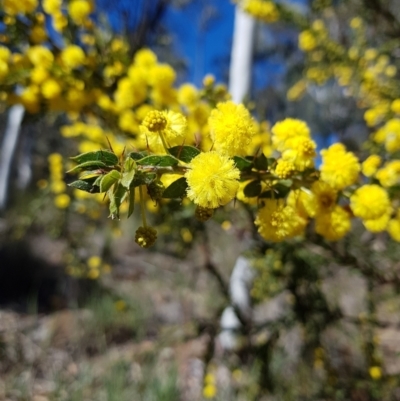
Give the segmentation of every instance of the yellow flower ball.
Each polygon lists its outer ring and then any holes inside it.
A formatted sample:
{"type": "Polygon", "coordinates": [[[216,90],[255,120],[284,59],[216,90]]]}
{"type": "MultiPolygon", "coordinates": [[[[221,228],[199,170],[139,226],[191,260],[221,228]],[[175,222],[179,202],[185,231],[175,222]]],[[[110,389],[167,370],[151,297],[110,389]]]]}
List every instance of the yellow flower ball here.
{"type": "Polygon", "coordinates": [[[389,209],[388,212],[379,217],[380,218],[366,220],[362,220],[363,223],[365,227],[368,231],[376,233],[384,231],[387,227],[388,223],[390,219],[392,209],[389,209]]]}
{"type": "Polygon", "coordinates": [[[285,204],[284,200],[280,199],[267,199],[263,207],[258,212],[255,222],[256,226],[258,226],[258,231],[263,238],[268,241],[279,242],[293,237],[302,234],[307,223],[306,219],[300,216],[294,208],[285,204]]]}
{"type": "Polygon", "coordinates": [[[320,168],[321,174],[321,179],[329,184],[336,190],[341,190],[353,184],[357,181],[359,174],[361,168],[357,158],[352,152],[347,152],[344,145],[340,143],[336,143],[327,149],[321,150],[322,160],[322,164],[320,168]]]}
{"type": "Polygon", "coordinates": [[[391,111],[397,114],[400,114],[400,99],[395,99],[391,104],[391,111]]]}
{"type": "Polygon", "coordinates": [[[255,134],[255,128],[249,111],[241,104],[236,104],[231,101],[222,103],[218,103],[216,108],[212,110],[211,114],[208,121],[210,128],[210,135],[214,145],[214,149],[228,156],[243,155],[247,148],[250,144],[255,134]]]}
{"type": "Polygon", "coordinates": [[[64,209],[68,207],[69,206],[71,201],[70,197],[66,194],[59,194],[61,195],[57,195],[54,199],[54,203],[56,207],[60,209],[64,209]]]}
{"type": "Polygon", "coordinates": [[[43,5],[43,9],[47,14],[51,14],[51,15],[55,14],[60,11],[62,4],[62,0],[43,0],[42,7],[43,5]]]}
{"type": "Polygon", "coordinates": [[[157,62],[157,57],[155,53],[149,49],[145,48],[141,49],[135,53],[134,60],[134,64],[138,66],[143,66],[141,67],[149,68],[155,66],[157,62]]]}
{"type": "Polygon", "coordinates": [[[330,241],[336,241],[342,238],[350,231],[351,227],[351,221],[350,214],[344,209],[340,206],[336,205],[331,212],[322,213],[316,216],[315,224],[315,228],[316,232],[325,238],[330,241]]]}
{"type": "Polygon", "coordinates": [[[92,256],[87,260],[87,264],[90,269],[98,269],[100,266],[102,261],[100,257],[98,256],[92,256]]]}
{"type": "Polygon", "coordinates": [[[292,176],[295,172],[295,168],[294,164],[290,161],[289,161],[282,159],[278,159],[277,164],[274,170],[274,173],[278,178],[282,179],[286,179],[292,176]]]}
{"type": "Polygon", "coordinates": [[[92,8],[90,2],[86,0],[74,0],[69,3],[68,8],[68,13],[73,21],[78,25],[81,25],[85,23],[87,18],[92,11],[92,8]]]}
{"type": "Polygon", "coordinates": [[[37,45],[38,46],[33,46],[28,49],[27,54],[28,58],[33,65],[35,66],[47,68],[51,66],[54,60],[54,57],[51,51],[47,48],[43,46],[37,45]]]}
{"type": "Polygon", "coordinates": [[[362,172],[366,177],[370,177],[374,175],[380,165],[382,160],[380,156],[376,155],[370,155],[362,164],[362,172]]]}
{"type": "Polygon", "coordinates": [[[275,148],[279,151],[282,151],[291,146],[286,146],[286,142],[294,139],[300,137],[310,138],[310,130],[306,123],[297,119],[287,118],[282,121],[278,122],[272,127],[271,131],[273,135],[272,138],[272,142],[275,148]]]}
{"type": "Polygon", "coordinates": [[[371,378],[374,380],[379,380],[382,376],[382,369],[378,366],[371,366],[369,369],[369,373],[371,378]]]}
{"type": "Polygon", "coordinates": [[[398,212],[397,217],[398,218],[392,219],[390,220],[387,226],[387,230],[392,239],[398,242],[400,242],[400,217],[398,212]]]}
{"type": "Polygon", "coordinates": [[[59,83],[54,79],[50,78],[45,81],[42,85],[41,90],[42,94],[45,99],[53,99],[57,97],[61,94],[62,89],[59,83]]]}
{"type": "Polygon", "coordinates": [[[400,160],[394,160],[385,164],[383,168],[379,169],[376,173],[376,177],[379,181],[382,186],[386,188],[393,186],[400,183],[400,160]]]}
{"type": "Polygon", "coordinates": [[[391,207],[390,200],[387,191],[381,187],[375,184],[370,185],[365,185],[357,189],[350,198],[350,202],[351,208],[355,216],[359,217],[364,220],[372,220],[380,218],[382,215],[387,214],[391,207]]]}
{"type": "Polygon", "coordinates": [[[0,46],[0,60],[5,62],[7,63],[10,59],[11,55],[11,51],[6,47],[4,46],[0,46]]]}
{"type": "Polygon", "coordinates": [[[189,166],[190,168],[185,175],[188,185],[187,194],[188,198],[198,205],[205,208],[215,208],[225,205],[234,198],[239,187],[240,171],[236,168],[232,159],[220,154],[215,151],[201,153],[192,160],[189,166]]]}
{"type": "Polygon", "coordinates": [[[312,51],[317,45],[317,41],[313,33],[309,30],[305,30],[299,34],[299,48],[304,51],[307,52],[312,51]]]}
{"type": "Polygon", "coordinates": [[[68,68],[74,69],[83,65],[86,57],[84,51],[79,46],[75,45],[67,45],[63,50],[61,54],[61,59],[64,65],[68,68]]]}
{"type": "Polygon", "coordinates": [[[198,99],[198,93],[197,89],[194,85],[190,84],[184,84],[179,88],[178,95],[178,100],[181,105],[188,107],[193,107],[195,106],[198,99]]]}

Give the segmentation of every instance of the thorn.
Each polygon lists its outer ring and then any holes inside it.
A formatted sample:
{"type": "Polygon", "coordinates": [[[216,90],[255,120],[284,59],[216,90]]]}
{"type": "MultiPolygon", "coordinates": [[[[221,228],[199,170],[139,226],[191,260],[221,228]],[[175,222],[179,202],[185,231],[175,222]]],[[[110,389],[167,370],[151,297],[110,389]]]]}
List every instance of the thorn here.
{"type": "Polygon", "coordinates": [[[108,143],[110,150],[114,153],[115,153],[110,142],[108,137],[106,135],[106,139],[108,143]]]}

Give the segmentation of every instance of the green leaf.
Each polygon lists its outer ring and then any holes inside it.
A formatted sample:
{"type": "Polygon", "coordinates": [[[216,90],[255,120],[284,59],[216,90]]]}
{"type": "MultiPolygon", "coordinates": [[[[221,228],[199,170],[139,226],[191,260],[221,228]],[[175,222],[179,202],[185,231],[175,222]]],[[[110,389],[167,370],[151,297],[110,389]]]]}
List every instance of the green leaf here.
{"type": "Polygon", "coordinates": [[[81,154],[77,156],[70,158],[78,164],[80,164],[88,162],[99,162],[99,161],[110,167],[114,166],[118,164],[118,158],[114,153],[107,150],[98,150],[100,151],[89,152],[81,154]]]}
{"type": "Polygon", "coordinates": [[[172,156],[168,155],[151,155],[153,156],[148,156],[142,159],[137,161],[137,164],[142,165],[148,165],[164,167],[173,166],[178,164],[179,160],[176,158],[172,156]]]}
{"type": "Polygon", "coordinates": [[[94,186],[93,181],[89,180],[77,180],[67,185],[73,188],[81,190],[86,192],[93,193],[97,193],[99,192],[99,188],[94,186]]]}
{"type": "Polygon", "coordinates": [[[184,162],[187,163],[191,162],[192,159],[201,153],[200,150],[192,146],[176,146],[168,149],[171,155],[175,156],[175,157],[184,162]]]}
{"type": "Polygon", "coordinates": [[[285,187],[289,187],[291,188],[293,184],[293,180],[289,179],[285,179],[287,180],[280,180],[277,185],[279,185],[279,184],[285,187]]]}
{"type": "Polygon", "coordinates": [[[86,180],[92,178],[94,176],[98,177],[100,174],[99,170],[87,170],[89,171],[85,171],[80,175],[79,179],[84,180],[86,180]]]}
{"type": "Polygon", "coordinates": [[[187,182],[185,177],[182,177],[175,181],[166,188],[163,193],[163,198],[183,198],[186,194],[186,190],[188,186],[187,182]]]}
{"type": "Polygon", "coordinates": [[[235,163],[237,168],[241,171],[243,171],[252,167],[252,161],[246,159],[238,156],[234,156],[233,159],[235,163]]]}
{"type": "Polygon", "coordinates": [[[133,152],[129,153],[129,157],[134,160],[138,160],[142,159],[147,156],[148,156],[148,152],[144,151],[142,152],[133,152]]]}
{"type": "Polygon", "coordinates": [[[94,181],[93,185],[100,187],[101,181],[103,177],[103,175],[99,175],[95,181],[94,181]]]}
{"type": "Polygon", "coordinates": [[[271,199],[275,198],[275,192],[272,190],[268,190],[263,192],[259,195],[259,198],[266,199],[271,199]]]}
{"type": "Polygon", "coordinates": [[[129,191],[129,201],[128,218],[132,215],[132,214],[134,210],[135,202],[135,188],[131,188],[129,191]]]}
{"type": "MultiPolygon", "coordinates": [[[[287,196],[291,189],[291,187],[280,182],[275,185],[274,185],[273,189],[276,195],[275,198],[279,199],[280,198],[284,198],[287,196]]],[[[287,180],[285,181],[289,181],[291,180],[287,180]]]]}
{"type": "Polygon", "coordinates": [[[67,172],[68,173],[72,173],[76,172],[80,170],[91,169],[95,168],[96,169],[100,169],[105,168],[107,167],[105,163],[98,161],[87,161],[76,166],[67,172]]]}
{"type": "MultiPolygon", "coordinates": [[[[279,183],[278,183],[271,189],[264,192],[260,194],[259,198],[276,199],[281,199],[286,197],[290,191],[292,187],[279,183]]],[[[284,180],[287,181],[291,181],[289,180],[284,180]]]]}
{"type": "Polygon", "coordinates": [[[110,201],[109,209],[110,211],[110,216],[112,219],[117,218],[119,218],[119,209],[123,199],[126,194],[127,190],[121,185],[120,184],[116,186],[114,190],[110,189],[108,192],[108,194],[110,201]]]}
{"type": "Polygon", "coordinates": [[[122,176],[121,183],[125,188],[129,189],[133,180],[135,176],[136,170],[136,163],[133,159],[129,158],[127,158],[124,164],[124,172],[122,176]]]}
{"type": "Polygon", "coordinates": [[[130,187],[136,187],[140,185],[149,185],[154,181],[157,179],[157,174],[153,173],[145,173],[138,171],[135,175],[130,187]]]}
{"type": "Polygon", "coordinates": [[[268,160],[263,153],[261,155],[255,158],[254,161],[254,165],[257,170],[267,170],[268,168],[268,160]]]}
{"type": "Polygon", "coordinates": [[[256,181],[252,181],[246,185],[243,191],[245,196],[248,197],[256,197],[260,195],[262,189],[261,184],[262,183],[258,180],[254,180],[256,181]]]}
{"type": "Polygon", "coordinates": [[[113,170],[103,176],[100,182],[100,192],[107,192],[111,187],[113,185],[119,180],[121,176],[119,172],[117,170],[113,170]]]}

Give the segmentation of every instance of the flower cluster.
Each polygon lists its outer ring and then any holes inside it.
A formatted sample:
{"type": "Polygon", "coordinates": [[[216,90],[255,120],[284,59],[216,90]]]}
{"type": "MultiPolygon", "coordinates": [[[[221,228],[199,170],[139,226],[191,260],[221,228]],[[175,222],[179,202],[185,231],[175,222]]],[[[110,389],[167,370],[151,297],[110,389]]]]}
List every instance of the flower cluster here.
{"type": "MultiPolygon", "coordinates": [[[[157,238],[145,218],[146,209],[154,210],[173,197],[195,203],[198,220],[205,221],[212,216],[215,209],[237,199],[256,211],[255,223],[262,237],[269,241],[280,241],[302,235],[311,221],[317,233],[329,240],[339,240],[350,230],[352,218],[359,218],[370,232],[388,231],[395,240],[399,238],[398,200],[396,187],[400,182],[400,163],[395,157],[400,148],[400,98],[388,89],[396,71],[391,59],[378,48],[363,48],[364,23],[359,17],[349,22],[355,45],[348,49],[332,38],[325,20],[317,19],[299,34],[299,46],[307,58],[305,78],[295,84],[287,95],[293,100],[305,93],[308,85],[325,83],[331,77],[360,100],[360,107],[366,108],[365,121],[372,129],[370,155],[362,162],[340,142],[321,151],[322,165],[316,169],[317,148],[307,124],[299,119],[287,118],[270,127],[267,121],[258,122],[244,105],[232,102],[224,85],[217,84],[212,76],[206,76],[200,89],[191,84],[175,85],[177,73],[170,65],[160,62],[150,49],[140,49],[130,59],[127,42],[123,38],[101,39],[92,17],[94,2],[87,0],[43,0],[40,11],[37,0],[24,0],[17,9],[13,1],[4,0],[3,7],[7,14],[6,35],[16,43],[14,35],[19,18],[29,20],[25,34],[30,46],[0,46],[0,83],[8,106],[20,102],[30,114],[54,112],[67,114],[69,123],[59,129],[63,138],[78,139],[77,148],[83,154],[76,158],[78,165],[71,171],[81,173],[71,191],[66,188],[60,154],[49,156],[50,188],[58,208],[73,207],[77,212],[98,215],[98,210],[84,204],[90,198],[99,202],[105,196],[110,205],[110,216],[117,219],[121,213],[132,214],[135,202],[141,205],[143,225],[137,232],[136,241],[143,247],[151,246],[157,238]],[[48,41],[44,25],[48,19],[59,33],[74,32],[79,40],[67,41],[60,50],[48,41]],[[354,81],[359,83],[359,93],[354,93],[354,81]],[[21,89],[15,92],[16,83],[21,89]]],[[[239,4],[247,12],[266,22],[288,17],[284,6],[271,1],[241,0],[239,4]]]]}

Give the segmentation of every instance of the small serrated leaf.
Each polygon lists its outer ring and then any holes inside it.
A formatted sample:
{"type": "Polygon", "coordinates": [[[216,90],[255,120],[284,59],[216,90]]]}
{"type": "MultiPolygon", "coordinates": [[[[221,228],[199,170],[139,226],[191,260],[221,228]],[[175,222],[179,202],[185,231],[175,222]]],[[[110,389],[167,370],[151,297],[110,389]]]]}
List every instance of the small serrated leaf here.
{"type": "Polygon", "coordinates": [[[163,193],[163,198],[183,198],[186,194],[186,190],[188,186],[187,182],[185,177],[182,177],[175,181],[166,188],[163,193]]]}
{"type": "Polygon", "coordinates": [[[176,158],[172,156],[168,155],[153,155],[151,156],[146,156],[146,157],[142,159],[137,161],[138,166],[139,165],[148,165],[164,167],[174,166],[178,164],[179,160],[176,158]]]}
{"type": "Polygon", "coordinates": [[[108,190],[108,193],[110,201],[109,209],[110,211],[110,217],[114,219],[115,218],[119,218],[119,209],[123,199],[127,191],[122,185],[119,184],[113,189],[108,190]]]}
{"type": "MultiPolygon", "coordinates": [[[[273,189],[275,193],[275,198],[280,199],[280,198],[284,198],[287,196],[291,189],[291,187],[283,184],[281,183],[276,183],[278,184],[274,185],[273,189]]],[[[290,181],[289,179],[288,181],[290,181]]]]}
{"type": "Polygon", "coordinates": [[[256,197],[260,195],[262,188],[261,183],[259,180],[255,180],[253,181],[252,181],[246,185],[243,191],[245,196],[248,197],[256,197]]]}
{"type": "Polygon", "coordinates": [[[107,150],[100,150],[99,151],[87,152],[70,158],[74,161],[78,164],[81,164],[87,162],[101,162],[110,167],[114,166],[118,164],[118,157],[114,153],[107,150]]]}
{"type": "Polygon", "coordinates": [[[292,187],[293,183],[293,180],[289,179],[285,179],[287,180],[281,180],[278,182],[278,186],[279,184],[285,187],[292,187]]]}
{"type": "Polygon", "coordinates": [[[97,193],[99,192],[99,188],[98,187],[94,187],[93,181],[89,180],[77,180],[67,185],[73,188],[81,190],[86,192],[93,193],[97,193]]]}
{"type": "Polygon", "coordinates": [[[148,156],[148,152],[144,151],[142,152],[133,152],[129,153],[129,157],[134,160],[138,160],[142,159],[147,156],[148,156]]]}
{"type": "Polygon", "coordinates": [[[125,160],[124,167],[124,172],[122,176],[121,183],[125,188],[129,189],[135,176],[136,170],[136,163],[133,159],[129,158],[125,160]]]}
{"type": "Polygon", "coordinates": [[[100,192],[107,192],[111,187],[113,185],[119,180],[121,176],[119,172],[117,170],[113,170],[103,176],[100,182],[100,192]]]}
{"type": "Polygon", "coordinates": [[[99,169],[108,167],[106,165],[106,164],[100,161],[87,161],[76,166],[67,172],[68,173],[73,173],[81,170],[90,169],[94,169],[92,168],[99,169]]]}
{"type": "Polygon", "coordinates": [[[171,155],[175,156],[178,159],[186,163],[190,163],[193,158],[200,154],[200,150],[192,146],[175,146],[173,147],[168,149],[171,155]]]}
{"type": "Polygon", "coordinates": [[[273,199],[275,196],[275,192],[274,194],[273,190],[269,190],[262,192],[259,196],[259,198],[266,199],[273,199]]]}
{"type": "Polygon", "coordinates": [[[276,199],[282,199],[286,197],[290,191],[291,187],[279,183],[275,185],[274,185],[271,189],[264,192],[259,195],[259,198],[276,199]]]}
{"type": "Polygon", "coordinates": [[[234,156],[233,159],[237,168],[241,171],[243,171],[251,168],[253,164],[252,161],[251,161],[239,156],[234,156]]]}
{"type": "Polygon", "coordinates": [[[261,155],[255,158],[254,161],[254,165],[257,170],[267,170],[268,168],[268,160],[263,153],[261,155]]]}

